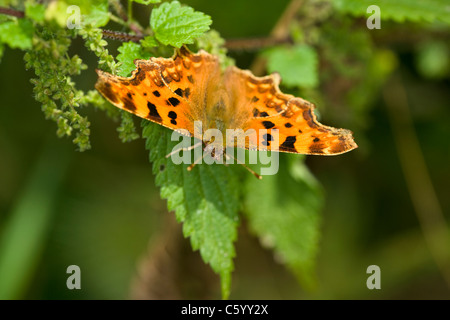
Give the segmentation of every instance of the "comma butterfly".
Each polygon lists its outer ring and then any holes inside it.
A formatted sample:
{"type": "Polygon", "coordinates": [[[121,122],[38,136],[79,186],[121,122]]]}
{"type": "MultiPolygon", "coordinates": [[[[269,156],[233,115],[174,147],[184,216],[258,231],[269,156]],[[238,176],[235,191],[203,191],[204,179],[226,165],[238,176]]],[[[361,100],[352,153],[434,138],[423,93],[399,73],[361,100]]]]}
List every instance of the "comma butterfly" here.
{"type": "MultiPolygon", "coordinates": [[[[282,93],[279,88],[280,78],[278,74],[261,77],[254,76],[251,72],[234,67],[229,67],[222,72],[217,57],[201,50],[196,54],[191,53],[186,47],[181,47],[172,58],[151,58],[147,60],[135,60],[136,69],[130,77],[120,77],[98,70],[97,90],[114,105],[138,116],[174,130],[185,129],[193,136],[202,139],[194,129],[194,122],[202,121],[204,130],[212,128],[218,129],[224,133],[226,129],[253,129],[260,133],[245,140],[245,148],[251,150],[267,150],[302,154],[331,155],[341,154],[357,148],[350,131],[326,126],[318,122],[313,111],[314,105],[303,99],[282,93]],[[280,144],[272,144],[272,129],[277,129],[280,144]]],[[[236,146],[226,142],[220,146],[222,151],[225,147],[236,146]]],[[[203,141],[207,147],[213,141],[203,141]]]]}

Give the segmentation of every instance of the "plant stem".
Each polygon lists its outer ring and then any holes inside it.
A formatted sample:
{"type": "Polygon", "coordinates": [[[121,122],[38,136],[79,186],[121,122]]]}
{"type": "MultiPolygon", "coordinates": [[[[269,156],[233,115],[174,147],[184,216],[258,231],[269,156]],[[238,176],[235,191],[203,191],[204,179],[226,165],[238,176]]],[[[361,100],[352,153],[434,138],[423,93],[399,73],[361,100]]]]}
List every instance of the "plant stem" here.
{"type": "Polygon", "coordinates": [[[14,16],[19,18],[23,18],[25,16],[24,12],[17,10],[9,8],[1,7],[0,8],[0,14],[6,14],[4,15],[14,16]]]}
{"type": "Polygon", "coordinates": [[[130,21],[131,23],[132,17],[132,2],[133,2],[132,0],[128,0],[128,21],[130,21]]]}
{"type": "Polygon", "coordinates": [[[109,1],[118,15],[122,20],[127,21],[128,19],[127,13],[125,11],[122,5],[119,0],[111,0],[109,1]]]}
{"type": "Polygon", "coordinates": [[[292,43],[292,39],[288,37],[281,39],[274,38],[270,37],[264,38],[252,38],[236,39],[232,39],[226,40],[225,47],[230,50],[255,50],[280,44],[292,43]]]}
{"type": "Polygon", "coordinates": [[[144,36],[133,35],[126,33],[116,31],[108,30],[102,30],[102,33],[103,37],[104,37],[125,42],[132,41],[137,43],[144,38],[142,37],[144,36]]]}

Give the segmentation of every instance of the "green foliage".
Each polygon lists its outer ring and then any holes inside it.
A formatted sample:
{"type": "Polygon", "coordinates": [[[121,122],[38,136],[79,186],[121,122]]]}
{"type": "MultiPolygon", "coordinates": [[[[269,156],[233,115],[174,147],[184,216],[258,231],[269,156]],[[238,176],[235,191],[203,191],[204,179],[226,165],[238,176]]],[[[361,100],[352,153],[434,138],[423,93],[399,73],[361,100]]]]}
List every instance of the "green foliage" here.
{"type": "Polygon", "coordinates": [[[149,59],[151,55],[147,52],[144,51],[140,45],[133,42],[128,42],[122,44],[117,50],[121,53],[117,56],[117,60],[122,63],[119,70],[118,75],[123,76],[128,76],[132,71],[136,69],[136,65],[132,62],[136,59],[149,59]]]}
{"type": "Polygon", "coordinates": [[[161,2],[161,0],[131,0],[134,2],[146,5],[152,4],[156,4],[161,2]]]}
{"type": "Polygon", "coordinates": [[[25,2],[25,16],[39,23],[43,22],[45,18],[45,6],[41,4],[29,1],[31,2],[25,2]]]}
{"type": "Polygon", "coordinates": [[[320,213],[322,208],[323,198],[322,192],[318,183],[305,166],[303,160],[296,156],[289,155],[288,157],[280,156],[280,170],[276,175],[264,176],[262,182],[249,177],[245,187],[245,214],[249,222],[249,226],[253,233],[259,237],[263,245],[274,249],[279,261],[287,265],[304,285],[310,289],[315,285],[314,274],[314,263],[318,248],[320,213]]]}
{"type": "Polygon", "coordinates": [[[82,25],[91,25],[95,27],[100,27],[104,26],[108,23],[110,16],[108,9],[108,0],[92,0],[94,1],[86,0],[64,0],[62,1],[54,1],[49,4],[45,13],[45,18],[50,21],[52,20],[62,27],[66,27],[68,18],[71,19],[73,14],[77,12],[74,6],[78,7],[82,16],[80,21],[82,25]]]}
{"type": "Polygon", "coordinates": [[[146,48],[150,48],[157,47],[159,45],[157,41],[154,36],[147,36],[140,42],[142,46],[142,47],[146,48]]]}
{"type": "Polygon", "coordinates": [[[198,37],[208,30],[209,30],[209,26],[212,22],[210,17],[203,13],[195,11],[190,7],[181,5],[177,0],[169,3],[164,3],[152,11],[151,15],[150,24],[158,41],[165,45],[170,45],[179,48],[184,44],[189,44],[193,43],[195,38],[198,37]]]}
{"type": "Polygon", "coordinates": [[[203,49],[210,53],[219,57],[219,61],[223,69],[224,68],[234,65],[234,60],[227,56],[227,49],[223,46],[225,45],[225,41],[216,30],[210,30],[197,38],[196,41],[198,47],[203,49]]]}
{"type": "Polygon", "coordinates": [[[0,26],[0,42],[7,44],[9,47],[14,48],[22,49],[23,50],[32,48],[32,38],[34,30],[33,25],[31,21],[27,19],[13,19],[13,20],[1,23],[0,26]]]}
{"type": "Polygon", "coordinates": [[[108,44],[106,40],[102,39],[102,30],[98,28],[93,27],[89,25],[85,25],[83,29],[79,30],[79,34],[85,41],[85,46],[96,55],[99,59],[98,63],[100,69],[105,70],[114,74],[117,74],[119,65],[115,62],[114,57],[110,55],[108,49],[105,48],[108,44]]]}
{"type": "Polygon", "coordinates": [[[432,79],[441,79],[448,75],[450,71],[450,48],[447,43],[440,41],[427,41],[418,46],[416,60],[417,69],[424,77],[432,79]]]}
{"type": "Polygon", "coordinates": [[[35,167],[30,178],[10,214],[8,223],[4,225],[0,234],[0,300],[21,299],[29,284],[33,281],[32,276],[35,270],[39,267],[38,258],[44,250],[47,240],[47,234],[53,223],[52,216],[56,213],[54,209],[60,195],[61,181],[66,171],[70,161],[70,154],[68,149],[60,145],[51,145],[47,144],[35,167]]]}
{"type": "Polygon", "coordinates": [[[399,0],[395,1],[387,0],[378,0],[374,1],[370,0],[335,0],[333,3],[337,10],[343,13],[350,13],[357,16],[364,16],[368,15],[367,8],[372,5],[376,5],[379,6],[381,12],[380,19],[391,19],[401,23],[407,20],[418,22],[423,21],[430,22],[441,21],[450,24],[450,9],[447,0],[429,0],[425,1],[419,0],[399,0]]]}
{"type": "MultiPolygon", "coordinates": [[[[103,27],[108,23],[110,18],[110,14],[108,10],[108,0],[98,1],[95,4],[87,6],[86,13],[82,18],[82,23],[85,25],[90,25],[96,27],[103,27]]],[[[73,5],[74,3],[73,1],[69,2],[73,5]]]]}
{"type": "Polygon", "coordinates": [[[279,72],[281,76],[283,85],[290,86],[297,86],[307,88],[312,88],[317,86],[319,81],[318,76],[318,59],[317,54],[313,48],[307,45],[296,45],[292,47],[277,47],[267,50],[264,54],[268,61],[267,67],[269,72],[279,72]]]}
{"type": "Polygon", "coordinates": [[[143,121],[143,136],[146,140],[146,148],[150,150],[150,160],[153,165],[153,171],[156,176],[156,184],[161,187],[161,197],[168,200],[168,209],[175,212],[177,220],[183,223],[183,233],[185,237],[190,237],[191,244],[194,250],[199,250],[204,261],[210,264],[213,270],[221,277],[222,296],[225,300],[230,295],[231,279],[231,273],[233,269],[233,258],[235,254],[233,243],[237,237],[237,228],[239,221],[238,212],[239,206],[240,186],[238,177],[232,168],[221,165],[197,165],[188,173],[186,164],[175,165],[171,159],[165,157],[177,145],[177,141],[171,141],[172,131],[147,121],[143,121]]]}
{"type": "Polygon", "coordinates": [[[90,148],[89,137],[90,132],[89,128],[90,124],[86,117],[79,115],[76,109],[80,106],[80,101],[83,96],[83,92],[76,90],[75,85],[71,80],[71,76],[80,74],[81,70],[86,68],[79,57],[76,55],[71,58],[67,56],[68,49],[71,42],[70,37],[74,35],[67,29],[51,29],[47,28],[42,30],[36,30],[35,38],[33,42],[33,49],[24,55],[27,67],[35,70],[37,78],[30,80],[34,85],[34,91],[36,100],[42,103],[42,109],[47,118],[56,122],[58,126],[57,132],[58,136],[70,136],[75,133],[74,143],[77,144],[80,150],[85,150],[90,148]],[[60,103],[59,107],[56,102],[60,103]]]}

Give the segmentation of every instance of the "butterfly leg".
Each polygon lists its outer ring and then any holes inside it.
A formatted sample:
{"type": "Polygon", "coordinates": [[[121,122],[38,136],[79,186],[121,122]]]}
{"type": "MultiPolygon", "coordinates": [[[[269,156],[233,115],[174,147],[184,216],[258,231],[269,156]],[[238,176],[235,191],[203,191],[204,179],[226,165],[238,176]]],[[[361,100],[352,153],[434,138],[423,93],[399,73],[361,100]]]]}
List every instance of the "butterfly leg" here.
{"type": "Polygon", "coordinates": [[[231,158],[235,160],[236,160],[237,163],[240,164],[251,173],[257,178],[261,180],[262,178],[262,176],[258,174],[250,168],[244,163],[240,161],[236,158],[225,153],[225,155],[227,158],[231,158]]]}
{"type": "Polygon", "coordinates": [[[182,148],[177,148],[179,149],[174,150],[165,156],[167,158],[168,158],[172,155],[177,153],[181,151],[189,151],[194,149],[199,146],[201,146],[202,142],[203,141],[199,141],[199,142],[191,146],[182,148]]]}

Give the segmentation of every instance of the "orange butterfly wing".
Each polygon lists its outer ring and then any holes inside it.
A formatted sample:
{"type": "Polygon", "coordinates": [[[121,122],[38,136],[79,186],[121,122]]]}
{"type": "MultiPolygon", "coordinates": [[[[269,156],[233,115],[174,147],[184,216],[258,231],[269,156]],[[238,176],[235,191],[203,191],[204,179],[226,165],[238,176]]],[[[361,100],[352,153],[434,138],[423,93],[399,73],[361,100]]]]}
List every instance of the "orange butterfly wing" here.
{"type": "Polygon", "coordinates": [[[220,71],[218,59],[202,50],[197,54],[192,54],[183,47],[175,53],[174,58],[151,58],[147,60],[135,60],[136,69],[130,77],[115,76],[97,69],[98,79],[95,87],[103,96],[115,106],[148,120],[155,122],[172,129],[185,129],[194,135],[194,120],[200,120],[201,116],[195,107],[203,96],[203,91],[210,76],[220,71]]]}
{"type": "Polygon", "coordinates": [[[339,129],[323,125],[319,123],[313,111],[314,105],[307,101],[281,92],[278,87],[280,79],[277,74],[264,77],[255,77],[251,72],[233,68],[226,78],[230,83],[234,83],[233,90],[239,93],[240,99],[239,104],[243,106],[249,118],[242,126],[242,130],[255,129],[258,137],[251,137],[246,140],[245,148],[253,150],[267,150],[305,154],[333,155],[347,152],[358,147],[353,139],[351,130],[339,129]],[[275,144],[277,136],[279,143],[275,144]],[[272,131],[277,128],[277,133],[272,131]]]}

